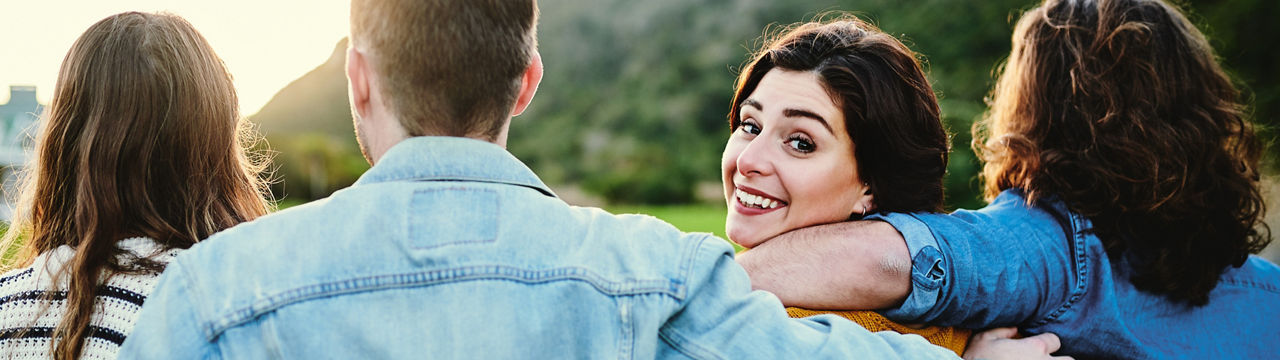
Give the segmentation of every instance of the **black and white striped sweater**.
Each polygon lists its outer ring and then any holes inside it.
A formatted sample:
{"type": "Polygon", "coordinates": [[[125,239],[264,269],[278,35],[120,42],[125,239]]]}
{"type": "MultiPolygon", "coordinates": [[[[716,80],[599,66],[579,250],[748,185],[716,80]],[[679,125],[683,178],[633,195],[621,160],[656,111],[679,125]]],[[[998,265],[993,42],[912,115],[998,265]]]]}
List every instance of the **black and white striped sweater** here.
{"type": "MultiPolygon", "coordinates": [[[[65,301],[67,281],[65,275],[55,287],[51,278],[75,252],[70,247],[65,246],[39,255],[29,267],[12,270],[0,277],[0,359],[48,359],[52,332],[66,311],[65,301]],[[51,295],[54,299],[42,315],[44,299],[51,295]]],[[[153,289],[160,273],[143,274],[116,274],[98,288],[89,336],[81,354],[81,359],[115,359],[120,346],[131,332],[142,303],[153,289]]],[[[182,249],[173,249],[157,254],[160,247],[150,238],[130,238],[119,242],[120,247],[140,257],[147,257],[166,265],[182,249]]]]}

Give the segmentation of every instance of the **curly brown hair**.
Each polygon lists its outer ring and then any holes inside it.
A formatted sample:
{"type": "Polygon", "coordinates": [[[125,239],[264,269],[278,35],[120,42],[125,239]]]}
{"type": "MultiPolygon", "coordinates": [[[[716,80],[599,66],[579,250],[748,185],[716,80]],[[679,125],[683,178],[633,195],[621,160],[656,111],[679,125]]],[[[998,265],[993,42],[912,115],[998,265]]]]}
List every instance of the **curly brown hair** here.
{"type": "Polygon", "coordinates": [[[1227,265],[1237,266],[1270,243],[1270,229],[1260,221],[1265,209],[1259,188],[1259,159],[1263,150],[1238,91],[1219,64],[1205,36],[1174,6],[1159,0],[1048,0],[1020,17],[1013,36],[1013,48],[991,97],[991,108],[984,120],[974,125],[974,148],[985,161],[983,173],[986,197],[992,198],[1005,189],[1022,189],[1029,203],[1055,197],[1065,202],[1071,210],[1090,219],[1110,258],[1130,264],[1134,270],[1130,280],[1139,289],[1165,295],[1173,301],[1204,305],[1227,265]]]}
{"type": "Polygon", "coordinates": [[[863,181],[869,186],[875,202],[874,212],[901,212],[942,211],[944,200],[943,177],[946,171],[949,140],[941,120],[941,112],[934,92],[915,53],[895,38],[853,15],[831,12],[812,22],[794,24],[777,30],[754,55],[736,82],[736,89],[729,115],[730,131],[736,130],[740,124],[741,105],[754,91],[763,77],[774,68],[815,73],[845,116],[846,129],[856,148],[853,152],[863,181]]]}

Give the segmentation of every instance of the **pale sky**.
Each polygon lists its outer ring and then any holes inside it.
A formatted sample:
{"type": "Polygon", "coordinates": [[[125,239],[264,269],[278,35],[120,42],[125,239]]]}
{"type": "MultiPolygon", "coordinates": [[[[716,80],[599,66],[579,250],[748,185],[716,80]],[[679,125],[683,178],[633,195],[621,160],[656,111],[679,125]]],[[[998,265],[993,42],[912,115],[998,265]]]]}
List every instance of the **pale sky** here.
{"type": "Polygon", "coordinates": [[[185,17],[211,44],[234,76],[243,116],[254,114],[281,88],[325,61],[338,41],[348,33],[349,0],[0,0],[0,104],[8,102],[10,85],[36,85],[38,101],[48,105],[62,59],[74,41],[89,26],[107,16],[124,11],[165,11],[185,17]]]}

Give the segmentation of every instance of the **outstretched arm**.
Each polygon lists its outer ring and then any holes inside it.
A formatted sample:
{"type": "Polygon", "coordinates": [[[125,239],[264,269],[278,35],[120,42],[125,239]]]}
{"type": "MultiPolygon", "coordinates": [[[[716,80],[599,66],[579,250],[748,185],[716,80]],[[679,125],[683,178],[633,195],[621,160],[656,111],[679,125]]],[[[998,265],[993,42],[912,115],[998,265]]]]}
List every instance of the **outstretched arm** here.
{"type": "MultiPolygon", "coordinates": [[[[732,259],[731,248],[717,239],[703,239],[695,249],[697,260],[691,262],[690,276],[685,283],[688,290],[681,307],[664,325],[660,335],[664,345],[660,357],[703,358],[764,358],[810,358],[819,359],[852,357],[883,359],[957,359],[953,351],[927,343],[922,337],[886,331],[872,333],[852,322],[829,314],[791,320],[775,298],[767,293],[747,290],[747,275],[732,259]]],[[[969,355],[986,359],[1050,359],[1049,354],[1058,348],[1056,335],[1048,334],[1022,339],[1008,339],[1016,329],[984,332],[976,338],[969,355]]]]}
{"type": "Polygon", "coordinates": [[[982,210],[939,214],[925,213],[909,214],[893,213],[873,215],[870,220],[831,225],[796,232],[771,240],[739,257],[753,279],[753,286],[773,292],[789,305],[823,308],[876,309],[893,321],[976,328],[1029,324],[1051,318],[1078,299],[1086,288],[1089,271],[1084,239],[1072,234],[1074,228],[1089,226],[1080,219],[1061,216],[1067,212],[1051,206],[1029,206],[1015,193],[1009,193],[982,210]]]}
{"type": "Polygon", "coordinates": [[[881,221],[870,220],[838,223],[800,229],[783,234],[737,255],[736,260],[748,271],[753,288],[774,293],[785,305],[816,309],[843,310],[870,310],[894,307],[903,302],[911,290],[911,259],[905,239],[892,225],[881,221]]]}

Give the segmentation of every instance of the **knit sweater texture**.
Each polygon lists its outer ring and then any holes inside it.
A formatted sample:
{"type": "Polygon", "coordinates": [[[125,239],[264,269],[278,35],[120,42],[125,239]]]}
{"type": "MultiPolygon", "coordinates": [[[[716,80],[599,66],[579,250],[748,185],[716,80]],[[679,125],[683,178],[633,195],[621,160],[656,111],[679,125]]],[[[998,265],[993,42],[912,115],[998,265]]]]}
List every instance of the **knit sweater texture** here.
{"type": "MultiPolygon", "coordinates": [[[[55,285],[53,278],[76,252],[70,246],[63,246],[38,255],[28,267],[12,270],[0,277],[0,359],[50,359],[51,335],[67,312],[66,300],[68,277],[64,274],[55,285]]],[[[158,280],[159,271],[137,274],[112,274],[98,287],[88,336],[79,359],[115,359],[121,344],[132,331],[138,311],[158,280]]],[[[127,262],[139,258],[148,258],[162,265],[169,263],[182,249],[165,250],[152,239],[139,237],[121,240],[118,245],[127,252],[121,255],[120,262],[127,262]]]]}
{"type": "Polygon", "coordinates": [[[793,307],[788,307],[787,311],[790,316],[798,318],[824,314],[832,314],[843,317],[861,325],[868,330],[873,332],[884,331],[892,331],[904,334],[913,334],[922,336],[931,343],[951,350],[962,356],[972,332],[971,330],[953,327],[928,326],[920,328],[909,327],[895,322],[886,318],[882,315],[873,311],[828,311],[812,310],[793,307]]]}

